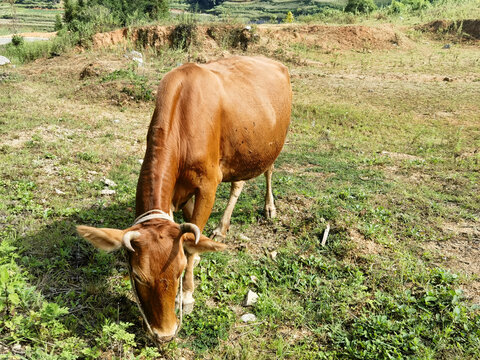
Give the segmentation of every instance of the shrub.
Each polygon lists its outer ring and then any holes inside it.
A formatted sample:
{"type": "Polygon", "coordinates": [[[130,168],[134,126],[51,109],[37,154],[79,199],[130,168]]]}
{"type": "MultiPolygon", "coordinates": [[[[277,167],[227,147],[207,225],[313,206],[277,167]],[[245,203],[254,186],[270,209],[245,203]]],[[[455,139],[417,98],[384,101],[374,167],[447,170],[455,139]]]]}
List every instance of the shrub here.
{"type": "Polygon", "coordinates": [[[374,2],[373,0],[348,0],[348,2],[345,8],[345,12],[360,13],[369,13],[377,9],[377,7],[374,2]]]}
{"type": "Polygon", "coordinates": [[[49,57],[57,55],[71,48],[80,41],[76,34],[68,34],[65,30],[61,30],[55,38],[51,40],[45,41],[29,42],[25,43],[21,46],[16,46],[12,43],[7,45],[6,50],[6,56],[12,59],[16,59],[17,62],[22,63],[26,63],[42,57],[49,57]]]}
{"type": "Polygon", "coordinates": [[[62,19],[60,15],[61,14],[57,14],[55,18],[54,31],[58,31],[62,29],[63,28],[63,24],[62,19]]]}
{"type": "Polygon", "coordinates": [[[196,31],[197,27],[195,23],[183,23],[176,26],[170,34],[169,39],[172,47],[178,49],[188,49],[196,40],[196,35],[197,37],[196,31]]]}
{"type": "Polygon", "coordinates": [[[404,12],[406,8],[405,4],[404,4],[400,1],[393,0],[389,7],[388,8],[388,12],[394,14],[400,14],[404,12]]]}
{"type": "Polygon", "coordinates": [[[421,10],[428,8],[430,6],[430,2],[427,0],[401,0],[402,3],[407,6],[412,10],[414,11],[421,10]]]}
{"type": "Polygon", "coordinates": [[[21,36],[16,34],[12,36],[12,38],[11,42],[14,46],[18,47],[23,45],[24,43],[24,38],[21,36]]]}

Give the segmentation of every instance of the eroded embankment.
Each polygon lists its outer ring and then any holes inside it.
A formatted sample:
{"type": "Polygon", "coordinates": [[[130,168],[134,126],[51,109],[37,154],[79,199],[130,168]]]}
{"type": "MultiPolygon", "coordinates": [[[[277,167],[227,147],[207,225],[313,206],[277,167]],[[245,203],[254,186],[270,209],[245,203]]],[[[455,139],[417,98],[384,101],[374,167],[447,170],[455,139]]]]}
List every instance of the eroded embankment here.
{"type": "Polygon", "coordinates": [[[417,27],[418,30],[436,33],[437,34],[449,34],[458,36],[463,39],[473,39],[480,40],[480,19],[467,19],[465,20],[456,21],[442,20],[436,20],[426,24],[417,27]]]}
{"type": "Polygon", "coordinates": [[[228,25],[194,26],[185,26],[179,30],[178,26],[149,26],[130,29],[125,28],[105,33],[96,34],[93,38],[94,47],[104,47],[129,42],[139,45],[157,48],[191,42],[206,49],[236,47],[245,49],[252,46],[266,46],[273,49],[284,46],[285,42],[292,43],[299,43],[328,50],[365,49],[388,49],[396,47],[408,47],[410,42],[405,35],[389,24],[378,26],[348,25],[331,26],[327,25],[261,25],[257,27],[243,27],[228,25]]]}

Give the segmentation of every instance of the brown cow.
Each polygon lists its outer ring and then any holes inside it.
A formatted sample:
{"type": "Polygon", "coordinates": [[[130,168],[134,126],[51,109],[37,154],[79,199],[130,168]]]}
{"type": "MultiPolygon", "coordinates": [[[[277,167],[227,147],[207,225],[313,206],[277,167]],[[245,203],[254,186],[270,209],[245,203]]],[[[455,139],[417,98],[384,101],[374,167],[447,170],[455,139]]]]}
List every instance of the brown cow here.
{"type": "Polygon", "coordinates": [[[171,340],[179,328],[175,312],[175,297],[179,293],[180,305],[193,305],[193,270],[196,253],[222,250],[226,246],[201,235],[213,207],[217,187],[220,182],[231,182],[232,186],[229,203],[215,234],[225,236],[236,200],[240,194],[244,181],[265,173],[267,184],[265,211],[268,217],[275,216],[271,183],[273,163],[282,149],[290,121],[291,105],[291,87],[287,68],[279,63],[262,57],[232,57],[203,65],[186,64],[166,74],[159,86],[156,106],[147,136],[147,147],[138,182],[136,197],[136,211],[137,219],[132,227],[122,230],[78,226],[78,233],[98,248],[108,251],[124,247],[128,250],[130,277],[140,310],[150,332],[157,341],[171,340]],[[172,211],[181,210],[189,223],[180,225],[173,222],[172,211]],[[185,269],[183,292],[177,290],[182,284],[181,275],[185,269]]]}

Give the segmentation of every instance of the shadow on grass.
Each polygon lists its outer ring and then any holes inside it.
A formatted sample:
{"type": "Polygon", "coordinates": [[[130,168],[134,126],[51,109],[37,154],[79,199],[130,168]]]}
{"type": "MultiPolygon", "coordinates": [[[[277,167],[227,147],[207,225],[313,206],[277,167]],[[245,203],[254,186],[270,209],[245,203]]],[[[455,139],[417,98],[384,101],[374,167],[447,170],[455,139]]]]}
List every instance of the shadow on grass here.
{"type": "Polygon", "coordinates": [[[121,251],[106,253],[98,250],[77,235],[76,226],[81,224],[100,227],[109,227],[123,229],[129,227],[134,218],[133,204],[124,202],[105,207],[95,206],[64,217],[45,226],[38,232],[19,238],[18,244],[20,256],[19,263],[28,273],[32,282],[47,300],[69,309],[65,324],[69,330],[80,338],[84,338],[87,342],[99,336],[102,332],[102,326],[107,322],[125,322],[133,324],[129,331],[135,333],[137,345],[153,345],[143,329],[143,324],[135,302],[132,300],[125,254],[121,251]]]}

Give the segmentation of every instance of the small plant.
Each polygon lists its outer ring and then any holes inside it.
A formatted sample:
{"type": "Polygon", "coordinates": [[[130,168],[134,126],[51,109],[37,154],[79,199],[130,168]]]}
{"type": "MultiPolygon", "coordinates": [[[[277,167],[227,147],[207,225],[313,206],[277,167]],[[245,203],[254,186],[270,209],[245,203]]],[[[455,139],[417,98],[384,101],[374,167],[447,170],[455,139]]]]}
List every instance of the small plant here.
{"type": "Polygon", "coordinates": [[[348,0],[348,2],[345,8],[345,12],[358,13],[369,13],[377,9],[377,7],[373,0],[348,0]]]}
{"type": "Polygon", "coordinates": [[[14,46],[19,47],[23,45],[24,45],[24,38],[20,35],[15,34],[15,35],[12,36],[12,40],[11,41],[14,46]]]}
{"type": "Polygon", "coordinates": [[[288,11],[284,20],[284,23],[293,23],[294,21],[294,17],[291,11],[288,11]]]}

